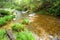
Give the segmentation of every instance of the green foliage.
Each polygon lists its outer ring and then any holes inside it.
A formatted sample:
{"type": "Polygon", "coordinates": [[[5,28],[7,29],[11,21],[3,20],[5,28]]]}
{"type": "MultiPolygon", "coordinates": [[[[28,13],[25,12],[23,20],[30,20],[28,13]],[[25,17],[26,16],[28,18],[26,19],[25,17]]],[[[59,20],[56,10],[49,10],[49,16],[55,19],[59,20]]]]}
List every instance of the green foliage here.
{"type": "Polygon", "coordinates": [[[59,10],[60,12],[60,1],[58,0],[48,0],[50,1],[45,1],[42,6],[44,6],[43,9],[44,7],[43,11],[44,10],[50,14],[51,15],[56,15],[54,16],[60,15],[59,10]]]}
{"type": "Polygon", "coordinates": [[[16,31],[20,31],[24,30],[24,25],[19,23],[16,23],[12,25],[12,30],[16,31]]]}
{"type": "Polygon", "coordinates": [[[7,15],[9,16],[5,16],[2,18],[6,21],[11,21],[9,20],[13,19],[13,15],[7,15]]]}
{"type": "Polygon", "coordinates": [[[25,19],[27,18],[23,19],[23,23],[22,21],[23,24],[28,24],[29,20],[30,19],[25,19]]]}
{"type": "Polygon", "coordinates": [[[55,6],[50,8],[47,10],[51,15],[56,15],[54,16],[60,15],[60,4],[59,4],[55,6]]]}
{"type": "Polygon", "coordinates": [[[43,3],[39,0],[40,1],[34,0],[21,0],[20,3],[18,2],[20,1],[16,1],[20,4],[18,5],[20,6],[16,9],[20,10],[18,9],[22,10],[26,10],[24,11],[29,10],[31,12],[36,11],[37,7],[38,7],[43,3]],[[37,6],[37,4],[38,4],[38,5],[37,6]]]}
{"type": "Polygon", "coordinates": [[[2,29],[0,29],[0,37],[4,37],[6,33],[6,31],[2,29]]]}
{"type": "MultiPolygon", "coordinates": [[[[59,13],[60,9],[60,0],[31,0],[33,1],[29,0],[25,0],[21,1],[21,4],[25,4],[21,6],[23,6],[23,9],[25,9],[25,8],[29,10],[31,11],[29,12],[38,12],[42,10],[46,12],[48,12],[49,15],[56,15],[54,16],[60,15],[60,11],[59,13]],[[37,4],[38,4],[38,5],[37,6],[37,4]]],[[[45,12],[44,14],[46,14],[45,12]]]]}
{"type": "Polygon", "coordinates": [[[0,7],[3,8],[11,8],[12,6],[12,1],[14,0],[0,0],[0,5],[1,3],[0,7]]]}
{"type": "Polygon", "coordinates": [[[2,37],[4,38],[0,38],[0,40],[8,40],[6,36],[2,37]]]}
{"type": "Polygon", "coordinates": [[[2,17],[0,20],[0,26],[2,26],[2,25],[6,24],[6,22],[2,17]]]}
{"type": "Polygon", "coordinates": [[[0,40],[7,40],[6,35],[6,31],[2,29],[0,29],[0,40]]]}
{"type": "Polygon", "coordinates": [[[0,8],[0,13],[3,15],[9,15],[13,14],[13,13],[7,10],[1,9],[0,8]]]}
{"type": "Polygon", "coordinates": [[[0,18],[0,26],[1,26],[5,24],[9,21],[12,20],[13,16],[14,15],[11,16],[10,14],[9,16],[5,16],[0,18]]]}
{"type": "Polygon", "coordinates": [[[17,35],[16,40],[35,40],[35,39],[32,34],[32,32],[28,31],[22,31],[24,32],[20,32],[16,35],[16,37],[17,35]]]}
{"type": "Polygon", "coordinates": [[[19,10],[26,10],[24,11],[29,10],[29,12],[40,12],[42,10],[48,12],[49,15],[56,15],[54,16],[59,15],[60,15],[60,11],[59,13],[60,9],[60,0],[12,0],[12,4],[10,0],[9,0],[9,2],[5,1],[4,4],[1,0],[0,4],[2,4],[0,6],[5,8],[9,8],[19,10]],[[38,4],[38,5],[37,6],[37,4],[38,4]]]}
{"type": "Polygon", "coordinates": [[[0,10],[0,13],[3,15],[8,15],[9,13],[8,12],[4,10],[0,10]]]}
{"type": "Polygon", "coordinates": [[[60,15],[60,11],[59,13],[60,9],[60,0],[42,0],[43,2],[41,6],[40,10],[45,10],[43,11],[48,12],[49,15],[54,15],[55,16],[60,15]]]}
{"type": "Polygon", "coordinates": [[[0,40],[7,40],[7,38],[6,31],[4,29],[0,29],[0,40]]]}

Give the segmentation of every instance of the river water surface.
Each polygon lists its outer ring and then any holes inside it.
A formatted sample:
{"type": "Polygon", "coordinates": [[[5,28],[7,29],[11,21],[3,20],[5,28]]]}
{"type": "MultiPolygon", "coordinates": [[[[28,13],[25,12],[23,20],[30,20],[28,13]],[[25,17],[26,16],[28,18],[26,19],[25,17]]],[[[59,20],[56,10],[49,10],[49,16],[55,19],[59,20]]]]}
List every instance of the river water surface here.
{"type": "Polygon", "coordinates": [[[46,15],[40,14],[36,14],[36,15],[30,18],[30,20],[34,20],[30,23],[29,24],[27,28],[40,36],[45,36],[50,35],[55,36],[56,35],[60,36],[60,19],[54,16],[46,15]]]}
{"type": "MultiPolygon", "coordinates": [[[[18,20],[19,23],[20,19],[22,17],[24,18],[26,17],[29,18],[30,20],[29,20],[30,21],[29,24],[27,25],[27,27],[31,31],[37,34],[39,36],[43,38],[46,38],[51,35],[51,36],[54,36],[57,35],[60,38],[60,19],[54,16],[50,16],[50,15],[37,14],[37,13],[36,14],[33,14],[33,16],[31,15],[31,17],[30,16],[28,16],[29,14],[27,13],[27,14],[23,14],[24,16],[21,16],[21,14],[18,14],[16,18],[17,19],[17,17],[20,17],[18,18],[19,20],[18,20]],[[19,16],[18,16],[19,15],[19,16]],[[21,17],[20,16],[21,16],[21,17]]],[[[10,24],[13,24],[15,22],[13,21],[7,25],[7,28],[8,26],[11,26],[10,24]]],[[[46,40],[48,40],[47,38],[46,40]]],[[[20,12],[17,12],[20,13],[20,12]]],[[[42,39],[45,40],[45,39],[42,39]]],[[[9,27],[10,28],[10,27],[9,27]]],[[[53,39],[52,39],[53,40],[53,39]]]]}

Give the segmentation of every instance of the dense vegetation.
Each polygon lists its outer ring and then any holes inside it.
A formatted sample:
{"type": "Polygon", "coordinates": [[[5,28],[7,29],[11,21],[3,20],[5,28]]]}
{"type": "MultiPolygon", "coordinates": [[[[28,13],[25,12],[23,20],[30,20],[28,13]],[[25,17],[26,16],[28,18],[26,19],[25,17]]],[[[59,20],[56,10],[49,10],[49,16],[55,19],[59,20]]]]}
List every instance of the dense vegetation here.
{"type": "Polygon", "coordinates": [[[26,29],[26,28],[23,24],[17,23],[16,23],[12,25],[12,29],[14,32],[16,39],[17,40],[35,40],[35,39],[32,32],[28,31],[28,29],[26,29]]]}
{"type": "Polygon", "coordinates": [[[16,40],[35,40],[32,34],[32,32],[28,31],[23,31],[25,32],[20,32],[15,35],[17,35],[16,40]]]}
{"type": "MultiPolygon", "coordinates": [[[[30,12],[34,13],[33,12],[42,14],[46,14],[56,16],[60,16],[60,11],[59,13],[60,9],[60,0],[8,0],[10,1],[6,0],[0,0],[0,9],[1,7],[0,12],[0,27],[1,27],[10,22],[11,22],[11,21],[14,17],[13,12],[14,14],[14,10],[12,13],[11,11],[13,10],[11,9],[22,11],[28,11],[28,13],[32,13],[30,12]],[[4,10],[4,7],[5,9],[9,9],[8,10],[4,10]],[[10,8],[11,10],[9,11],[10,8]],[[3,10],[1,10],[2,8],[3,10]]],[[[29,20],[25,18],[24,18],[22,22],[23,23],[17,23],[19,22],[16,23],[12,23],[14,24],[10,26],[13,32],[14,35],[15,33],[16,40],[35,40],[34,36],[33,38],[33,33],[28,30],[25,26],[28,24],[29,20]]],[[[0,40],[7,40],[8,37],[7,36],[6,30],[7,28],[3,30],[3,29],[0,28],[0,40]]]]}
{"type": "Polygon", "coordinates": [[[24,25],[19,23],[16,23],[12,25],[12,29],[15,31],[20,31],[24,30],[24,25]]]}
{"type": "Polygon", "coordinates": [[[7,40],[7,35],[5,30],[4,29],[0,29],[0,40],[7,40]]]}
{"type": "Polygon", "coordinates": [[[0,27],[3,25],[7,24],[7,23],[13,19],[14,15],[11,15],[14,13],[4,10],[0,10],[0,27]]]}
{"type": "MultiPolygon", "coordinates": [[[[25,26],[25,24],[28,24],[29,20],[27,19],[23,19],[23,22],[21,23],[16,22],[18,23],[14,23],[10,26],[13,32],[13,34],[16,34],[14,35],[16,39],[14,40],[35,40],[34,36],[33,38],[33,33],[29,31],[28,30],[25,26]]],[[[2,27],[8,23],[11,22],[11,21],[14,17],[13,12],[6,10],[2,9],[4,10],[0,10],[0,27],[2,27]]],[[[3,28],[5,29],[0,28],[0,40],[9,40],[11,38],[8,38],[7,29],[9,28],[3,28]]],[[[12,35],[12,34],[11,33],[11,35],[12,35]]]]}
{"type": "Polygon", "coordinates": [[[50,14],[50,15],[60,15],[60,12],[59,12],[60,11],[60,0],[12,0],[12,2],[10,1],[7,2],[7,1],[4,1],[5,0],[1,1],[1,5],[0,6],[3,6],[3,8],[12,8],[12,9],[17,9],[17,10],[29,10],[30,12],[41,12],[42,10],[43,12],[48,12],[48,13],[44,13],[44,14],[50,14]],[[4,3],[3,2],[4,1],[4,3]],[[8,2],[9,2],[9,3],[8,2]],[[3,4],[4,4],[4,5],[3,4]],[[37,5],[38,4],[38,5],[37,5]]]}
{"type": "MultiPolygon", "coordinates": [[[[36,0],[30,1],[32,0],[29,1],[27,0],[22,3],[25,4],[24,6],[22,5],[24,9],[27,9],[31,11],[38,12],[42,12],[40,11],[44,12],[49,12],[48,13],[49,14],[54,15],[60,15],[60,11],[59,13],[60,9],[60,0],[36,0]],[[37,4],[38,4],[38,5],[37,6],[37,4]]],[[[46,15],[47,13],[45,13],[46,15]]]]}

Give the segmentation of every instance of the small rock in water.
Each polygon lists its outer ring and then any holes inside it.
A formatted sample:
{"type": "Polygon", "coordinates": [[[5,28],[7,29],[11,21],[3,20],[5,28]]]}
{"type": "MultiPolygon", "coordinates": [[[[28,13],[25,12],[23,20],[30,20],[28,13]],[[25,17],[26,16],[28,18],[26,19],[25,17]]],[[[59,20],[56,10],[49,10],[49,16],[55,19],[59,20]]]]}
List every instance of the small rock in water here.
{"type": "Polygon", "coordinates": [[[50,35],[48,36],[49,40],[53,40],[54,37],[50,35]]]}
{"type": "Polygon", "coordinates": [[[24,14],[27,12],[23,11],[21,12],[24,14]]]}
{"type": "Polygon", "coordinates": [[[14,22],[16,19],[17,18],[13,18],[14,22]]]}
{"type": "Polygon", "coordinates": [[[41,38],[39,38],[39,40],[44,40],[41,38]]]}
{"type": "Polygon", "coordinates": [[[31,14],[29,14],[30,17],[35,16],[35,13],[31,14]]]}
{"type": "Polygon", "coordinates": [[[15,15],[16,15],[16,13],[12,14],[15,15]]]}
{"type": "Polygon", "coordinates": [[[50,35],[49,37],[52,38],[54,37],[50,35]]]}

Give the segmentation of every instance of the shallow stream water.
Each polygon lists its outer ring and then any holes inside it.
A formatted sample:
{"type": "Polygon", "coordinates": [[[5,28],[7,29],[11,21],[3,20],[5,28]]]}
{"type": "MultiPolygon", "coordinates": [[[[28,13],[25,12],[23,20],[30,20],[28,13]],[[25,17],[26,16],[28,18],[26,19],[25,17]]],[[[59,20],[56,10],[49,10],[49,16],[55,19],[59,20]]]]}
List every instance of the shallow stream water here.
{"type": "MultiPolygon", "coordinates": [[[[48,15],[39,14],[35,13],[27,14],[29,13],[23,13],[25,14],[20,14],[16,15],[19,16],[21,19],[21,17],[26,18],[26,17],[30,19],[29,22],[28,26],[27,27],[29,30],[35,33],[39,36],[44,40],[50,40],[47,38],[51,37],[50,38],[52,37],[52,40],[54,40],[54,39],[57,35],[59,39],[60,37],[60,19],[54,16],[48,15]],[[20,16],[21,15],[23,16],[20,16]]],[[[16,17],[16,18],[17,18],[18,17],[16,17]]]]}
{"type": "MultiPolygon", "coordinates": [[[[52,40],[54,40],[54,38],[58,38],[56,37],[60,38],[60,19],[54,16],[46,15],[35,13],[30,13],[32,14],[25,13],[21,14],[21,12],[17,11],[18,14],[14,17],[18,20],[14,20],[17,22],[21,21],[19,20],[25,18],[27,18],[25,17],[29,18],[29,24],[27,26],[28,29],[34,33],[34,37],[35,36],[38,35],[36,36],[41,37],[37,40],[42,40],[43,39],[44,40],[50,40],[52,38],[52,40]],[[35,35],[35,34],[36,34],[37,35],[35,35]],[[41,39],[41,38],[42,38],[42,39],[41,39]],[[49,39],[49,38],[50,38],[50,39],[49,39]]],[[[10,26],[10,24],[14,23],[14,21],[13,21],[7,25],[6,26],[10,26]]],[[[16,11],[15,10],[15,12],[16,12],[16,11]]],[[[9,27],[9,28],[10,28],[11,27],[9,27]]]]}
{"type": "MultiPolygon", "coordinates": [[[[54,37],[58,36],[60,39],[60,19],[54,16],[47,15],[39,14],[35,14],[35,16],[30,17],[30,21],[33,20],[33,21],[29,23],[28,27],[27,28],[35,33],[39,36],[44,37],[50,36],[54,37]]],[[[46,38],[46,40],[47,40],[47,39],[46,38]]],[[[52,40],[53,40],[53,39],[52,38],[52,40]]]]}

